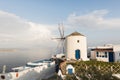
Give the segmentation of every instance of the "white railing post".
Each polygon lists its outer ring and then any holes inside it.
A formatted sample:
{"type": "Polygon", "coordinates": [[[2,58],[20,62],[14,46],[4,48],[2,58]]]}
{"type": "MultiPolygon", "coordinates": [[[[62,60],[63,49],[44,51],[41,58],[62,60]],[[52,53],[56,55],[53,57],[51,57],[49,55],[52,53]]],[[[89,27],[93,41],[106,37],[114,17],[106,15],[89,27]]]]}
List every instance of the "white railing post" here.
{"type": "Polygon", "coordinates": [[[98,70],[100,70],[100,66],[98,66],[98,70]]]}
{"type": "Polygon", "coordinates": [[[2,73],[4,74],[6,70],[6,64],[5,66],[4,64],[2,73]]]}
{"type": "Polygon", "coordinates": [[[113,66],[111,66],[111,71],[113,71],[113,66]]]}

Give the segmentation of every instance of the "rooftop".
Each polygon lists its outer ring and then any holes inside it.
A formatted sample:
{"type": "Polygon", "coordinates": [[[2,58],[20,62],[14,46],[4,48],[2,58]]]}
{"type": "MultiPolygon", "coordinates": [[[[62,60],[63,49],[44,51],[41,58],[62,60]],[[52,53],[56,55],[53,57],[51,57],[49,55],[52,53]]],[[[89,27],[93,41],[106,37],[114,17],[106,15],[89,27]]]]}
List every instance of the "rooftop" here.
{"type": "Polygon", "coordinates": [[[78,32],[74,32],[69,35],[67,36],[84,36],[84,35],[78,32]]]}

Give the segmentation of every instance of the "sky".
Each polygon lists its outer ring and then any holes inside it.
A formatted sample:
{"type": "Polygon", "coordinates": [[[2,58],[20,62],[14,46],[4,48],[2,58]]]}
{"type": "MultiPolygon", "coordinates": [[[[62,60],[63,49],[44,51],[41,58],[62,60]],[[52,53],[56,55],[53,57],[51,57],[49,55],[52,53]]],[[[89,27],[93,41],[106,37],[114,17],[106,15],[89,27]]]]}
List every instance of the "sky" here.
{"type": "MultiPolygon", "coordinates": [[[[120,0],[0,0],[0,48],[19,48],[26,49],[26,48],[31,50],[36,51],[36,55],[39,51],[39,53],[48,53],[53,52],[55,48],[56,50],[57,41],[53,40],[50,39],[53,37],[59,37],[58,27],[58,23],[64,23],[65,33],[66,36],[75,31],[79,32],[86,36],[87,38],[87,43],[88,47],[96,46],[100,45],[109,44],[119,44],[120,42],[120,36],[119,38],[120,30],[120,9],[119,11],[120,5],[120,0]]],[[[30,55],[33,56],[33,54],[30,55]]],[[[34,56],[37,57],[39,56],[34,56]]]]}

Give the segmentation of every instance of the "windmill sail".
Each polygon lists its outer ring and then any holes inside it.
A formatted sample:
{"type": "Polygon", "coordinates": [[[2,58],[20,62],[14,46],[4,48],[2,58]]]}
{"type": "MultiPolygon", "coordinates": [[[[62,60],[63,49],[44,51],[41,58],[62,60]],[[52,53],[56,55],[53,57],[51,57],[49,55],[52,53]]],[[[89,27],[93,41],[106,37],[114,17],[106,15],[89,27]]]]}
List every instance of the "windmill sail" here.
{"type": "Polygon", "coordinates": [[[64,53],[64,42],[65,42],[64,29],[63,24],[58,24],[59,27],[58,28],[60,36],[61,37],[55,38],[54,39],[58,40],[57,53],[64,53]]]}

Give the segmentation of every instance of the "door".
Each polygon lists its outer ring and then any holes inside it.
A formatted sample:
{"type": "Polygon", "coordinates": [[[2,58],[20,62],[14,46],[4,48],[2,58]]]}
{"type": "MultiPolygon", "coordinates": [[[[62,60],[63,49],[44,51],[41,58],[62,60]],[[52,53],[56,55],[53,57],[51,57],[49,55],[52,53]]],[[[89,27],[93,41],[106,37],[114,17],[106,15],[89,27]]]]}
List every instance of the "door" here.
{"type": "Polygon", "coordinates": [[[68,74],[73,74],[73,69],[71,68],[68,69],[68,74]]]}
{"type": "Polygon", "coordinates": [[[78,49],[79,50],[75,50],[75,57],[78,61],[80,58],[80,50],[78,49]]]}
{"type": "Polygon", "coordinates": [[[114,52],[109,52],[109,62],[114,62],[114,52]]]}

